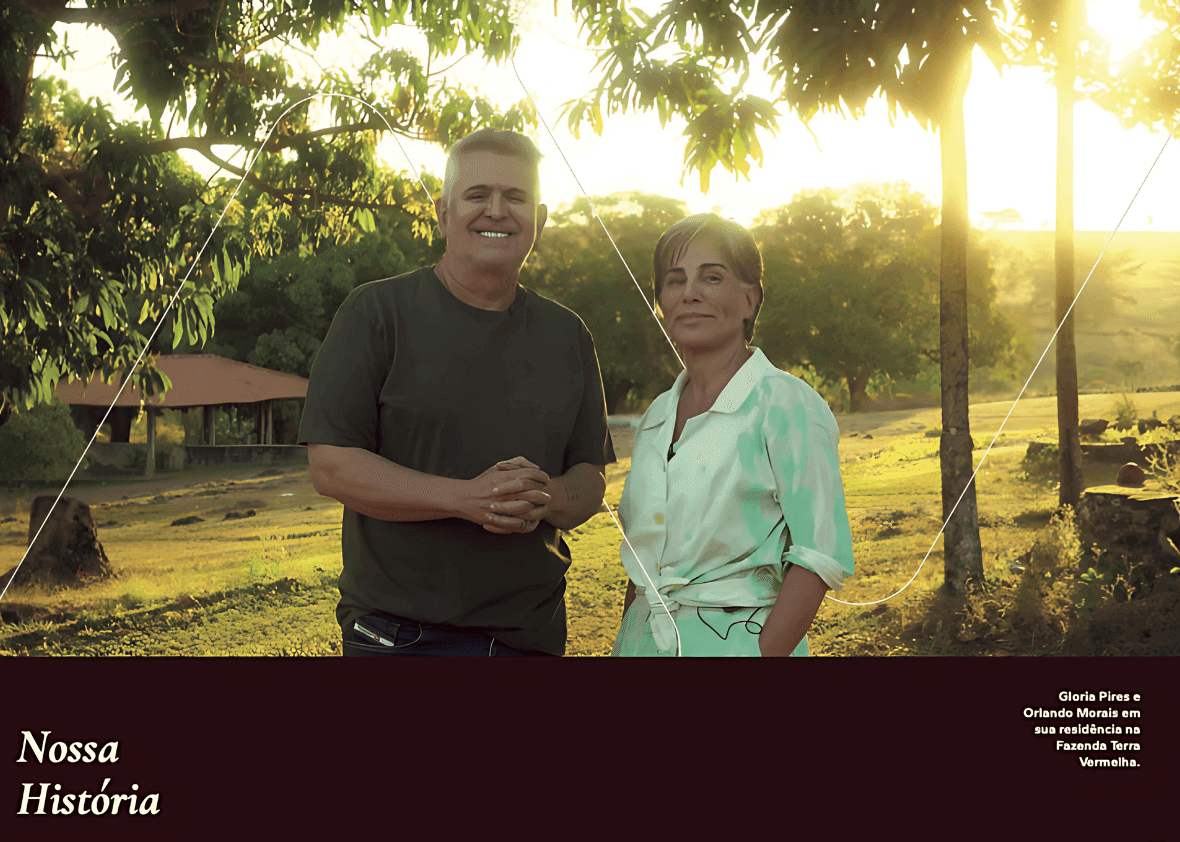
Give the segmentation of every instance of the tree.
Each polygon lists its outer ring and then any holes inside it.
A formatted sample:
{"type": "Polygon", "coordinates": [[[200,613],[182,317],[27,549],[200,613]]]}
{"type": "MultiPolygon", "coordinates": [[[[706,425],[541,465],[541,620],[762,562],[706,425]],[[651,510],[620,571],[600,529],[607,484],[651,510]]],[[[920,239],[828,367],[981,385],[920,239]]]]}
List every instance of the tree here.
{"type": "Polygon", "coordinates": [[[1175,83],[1180,66],[1180,3],[1175,0],[1141,0],[1140,9],[1166,24],[1137,50],[1128,53],[1117,73],[1110,72],[1109,44],[1085,24],[1083,0],[1020,0],[1020,13],[1032,37],[1022,55],[1024,62],[1053,68],[1058,92],[1058,131],[1057,314],[1061,329],[1057,342],[1057,364],[1060,453],[1060,504],[1076,506],[1080,498],[1082,482],[1077,403],[1077,383],[1072,316],[1065,319],[1065,312],[1074,296],[1072,197],[1073,167],[1073,104],[1079,97],[1074,85],[1080,80],[1083,92],[1097,104],[1118,116],[1126,128],[1142,124],[1154,130],[1160,122],[1173,132],[1180,109],[1180,94],[1175,83]]]}
{"type": "Polygon", "coordinates": [[[1113,369],[1122,377],[1123,385],[1134,392],[1136,380],[1143,375],[1144,369],[1143,361],[1135,360],[1130,360],[1120,357],[1109,366],[1113,369]]]}
{"type": "MultiPolygon", "coordinates": [[[[915,379],[924,362],[940,362],[938,319],[939,258],[938,210],[903,184],[856,188],[837,195],[836,191],[804,191],[785,207],[763,212],[750,229],[760,244],[765,266],[764,285],[766,293],[759,319],[759,344],[776,365],[813,367],[825,380],[846,382],[853,413],[867,409],[866,387],[874,380],[915,379]]],[[[976,245],[969,252],[968,287],[973,362],[978,366],[992,366],[1011,357],[1011,328],[995,308],[996,291],[987,250],[976,245]]]]}
{"type": "MultiPolygon", "coordinates": [[[[578,198],[572,205],[552,213],[536,253],[526,264],[520,281],[577,312],[593,335],[601,369],[608,413],[613,413],[627,396],[670,387],[680,368],[650,310],[650,273],[638,274],[633,281],[592,214],[587,200],[578,198]],[[635,281],[642,285],[643,300],[636,294],[635,281]]],[[[636,192],[593,198],[594,207],[605,223],[629,267],[650,267],[653,247],[665,229],[685,216],[685,206],[678,200],[636,192]]]]}
{"type": "Polygon", "coordinates": [[[968,578],[983,579],[968,413],[967,278],[968,221],[963,100],[969,80],[972,48],[981,46],[998,68],[1007,62],[995,6],[987,0],[852,0],[834,5],[801,0],[743,1],[730,4],[668,3],[655,15],[596,4],[574,4],[592,45],[607,44],[602,54],[603,78],[594,94],[566,104],[572,130],[587,118],[601,132],[603,97],[609,113],[625,108],[656,109],[663,125],[672,114],[687,119],[686,170],[699,170],[703,190],[716,163],[748,177],[749,159],[762,160],[756,129],[775,129],[773,103],[744,93],[751,56],[767,50],[766,65],[778,90],[777,102],[784,102],[805,121],[821,110],[847,110],[857,117],[870,97],[882,92],[893,116],[899,107],[930,129],[938,127],[943,171],[940,325],[943,425],[941,448],[945,583],[950,590],[960,590],[968,578]],[[671,60],[652,59],[650,51],[674,43],[681,53],[671,60]],[[739,83],[725,94],[720,71],[740,71],[739,83]]]}
{"type": "MultiPolygon", "coordinates": [[[[351,95],[378,105],[398,135],[446,144],[480,127],[522,128],[536,123],[527,101],[501,114],[489,103],[443,81],[431,62],[463,48],[499,62],[515,47],[511,2],[462,0],[425,4],[403,0],[299,0],[281,4],[240,4],[217,0],[180,0],[112,8],[97,0],[67,9],[66,0],[22,0],[0,6],[0,334],[0,424],[16,407],[48,402],[57,379],[131,368],[201,246],[213,231],[233,184],[205,185],[175,154],[190,148],[238,178],[247,170],[214,151],[224,146],[259,154],[266,132],[292,104],[316,91],[351,95]],[[145,124],[118,124],[105,109],[31,77],[35,55],[46,55],[65,66],[73,55],[52,29],[59,21],[99,25],[116,36],[119,88],[151,115],[145,124]],[[320,80],[295,80],[283,52],[315,46],[324,32],[342,33],[361,11],[377,53],[352,77],[328,70],[320,80]],[[425,66],[402,48],[376,42],[408,20],[424,31],[432,50],[425,66]]],[[[373,225],[372,213],[405,209],[419,216],[422,236],[429,232],[429,202],[418,192],[398,194],[390,180],[374,179],[373,149],[385,122],[355,99],[329,99],[334,126],[311,131],[308,102],[286,115],[268,145],[170,314],[174,342],[203,343],[214,330],[214,302],[235,289],[251,258],[271,258],[283,248],[341,243],[349,230],[373,225]]],[[[151,367],[150,356],[132,378],[150,395],[170,385],[151,367]]]]}
{"type": "MultiPolygon", "coordinates": [[[[309,375],[312,361],[338,307],[356,286],[375,280],[395,276],[437,261],[441,257],[443,240],[422,238],[413,231],[427,220],[400,207],[376,216],[372,230],[355,232],[348,239],[316,248],[299,244],[297,236],[292,236],[293,245],[268,259],[255,259],[249,271],[244,272],[235,290],[216,301],[213,310],[218,330],[204,345],[194,345],[182,339],[176,349],[178,353],[210,353],[305,377],[309,375]]],[[[378,176],[396,181],[394,196],[423,190],[416,180],[379,172],[378,176]]],[[[424,176],[433,193],[441,192],[440,182],[431,176],[424,176]]],[[[167,327],[160,340],[167,346],[172,340],[167,327]]],[[[264,195],[257,200],[264,205],[271,201],[264,195]]]]}
{"type": "Polygon", "coordinates": [[[1059,435],[1059,504],[1077,507],[1084,484],[1080,443],[1075,327],[1075,318],[1069,311],[1074,298],[1075,263],[1073,205],[1074,157],[1073,151],[1075,86],[1078,74],[1079,31],[1082,0],[1022,0],[1021,12],[1032,37],[1025,55],[1030,62],[1046,61],[1054,64],[1057,95],[1057,161],[1056,184],[1055,284],[1056,322],[1059,327],[1056,339],[1056,383],[1059,435]]]}
{"type": "Polygon", "coordinates": [[[1073,192],[1074,170],[1074,86],[1077,72],[1078,29],[1081,0],[1061,0],[1058,12],[1057,127],[1056,218],[1055,256],[1056,270],[1056,314],[1060,329],[1056,350],[1057,403],[1059,432],[1059,505],[1077,508],[1084,485],[1080,439],[1076,350],[1073,318],[1067,315],[1074,300],[1074,201],[1073,192]]]}

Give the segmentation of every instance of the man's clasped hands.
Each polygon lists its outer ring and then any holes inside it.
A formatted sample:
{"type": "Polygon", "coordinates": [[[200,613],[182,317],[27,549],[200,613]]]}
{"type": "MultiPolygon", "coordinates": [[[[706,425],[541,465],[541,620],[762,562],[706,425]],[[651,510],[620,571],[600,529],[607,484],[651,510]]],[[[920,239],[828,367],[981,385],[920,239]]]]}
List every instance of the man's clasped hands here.
{"type": "Polygon", "coordinates": [[[552,482],[548,474],[523,456],[496,463],[473,480],[472,507],[479,510],[476,517],[471,519],[481,523],[485,530],[498,534],[527,533],[533,531],[539,522],[549,515],[553,495],[547,490],[552,482]]]}

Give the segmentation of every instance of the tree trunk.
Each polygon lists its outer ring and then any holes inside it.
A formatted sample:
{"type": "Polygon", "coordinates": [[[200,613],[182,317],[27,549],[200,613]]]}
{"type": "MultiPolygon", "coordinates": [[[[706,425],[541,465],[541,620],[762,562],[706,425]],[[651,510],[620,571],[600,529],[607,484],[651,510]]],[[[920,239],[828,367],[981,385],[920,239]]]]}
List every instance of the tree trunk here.
{"type": "Polygon", "coordinates": [[[967,176],[963,101],[970,75],[971,49],[965,48],[949,68],[958,75],[951,94],[943,98],[947,105],[941,117],[939,130],[942,172],[940,307],[940,349],[943,428],[940,441],[940,454],[944,532],[944,586],[952,592],[961,592],[968,579],[983,580],[982,554],[978,526],[975,484],[971,482],[973,469],[973,443],[969,429],[967,290],[966,277],[968,230],[967,176]]]}
{"type": "Polygon", "coordinates": [[[1056,375],[1059,436],[1059,505],[1077,507],[1084,484],[1081,461],[1076,357],[1073,313],[1067,315],[1074,298],[1074,248],[1073,187],[1074,175],[1073,148],[1074,126],[1073,121],[1079,0],[1063,0],[1057,77],[1057,175],[1055,260],[1056,270],[1056,317],[1060,328],[1056,340],[1056,375]]]}
{"type": "Polygon", "coordinates": [[[867,398],[866,389],[870,376],[870,372],[864,371],[858,375],[851,377],[845,376],[849,387],[850,401],[850,413],[866,412],[867,398]]]}
{"type": "Polygon", "coordinates": [[[626,397],[635,384],[631,381],[625,381],[618,383],[612,383],[604,387],[604,396],[606,404],[606,410],[608,415],[613,415],[618,407],[626,397]]]}

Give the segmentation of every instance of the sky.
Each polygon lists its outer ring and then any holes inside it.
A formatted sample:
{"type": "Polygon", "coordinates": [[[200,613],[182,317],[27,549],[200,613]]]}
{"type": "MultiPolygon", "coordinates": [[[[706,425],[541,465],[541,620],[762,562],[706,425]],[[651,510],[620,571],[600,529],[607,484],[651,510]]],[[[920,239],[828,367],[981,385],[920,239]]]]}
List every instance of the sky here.
{"type": "MultiPolygon", "coordinates": [[[[541,124],[533,135],[544,157],[541,167],[543,201],[553,209],[582,195],[577,181],[592,196],[635,190],[683,199],[690,213],[714,211],[747,225],[760,211],[785,204],[802,189],[846,188],[860,183],[905,181],[937,206],[941,192],[938,136],[901,114],[891,127],[883,99],[874,100],[859,121],[836,114],[820,114],[809,124],[814,136],[790,113],[780,107],[778,136],[760,132],[765,164],[751,166],[748,180],[716,167],[707,196],[701,193],[697,174],[683,172],[684,121],[673,120],[662,130],[655,112],[606,115],[603,136],[596,136],[587,123],[576,140],[558,115],[560,105],[593,90],[595,53],[586,47],[570,14],[545,2],[525,1],[516,67],[555,140],[541,124]]],[[[971,223],[985,229],[997,226],[987,214],[1015,208],[1021,220],[1003,229],[1051,230],[1055,216],[1056,95],[1043,71],[1032,68],[1010,68],[1001,75],[977,49],[965,106],[971,223]]],[[[1128,213],[1128,206],[1168,137],[1164,131],[1124,130],[1113,115],[1084,100],[1075,107],[1075,229],[1112,232],[1126,211],[1120,231],[1180,231],[1180,204],[1170,199],[1180,178],[1180,143],[1170,143],[1128,213]]],[[[109,104],[119,118],[147,119],[114,93],[113,38],[99,27],[58,25],[78,54],[66,72],[40,58],[34,72],[62,76],[85,97],[96,96],[109,104]]],[[[494,65],[475,55],[460,58],[447,72],[447,81],[477,90],[505,109],[525,96],[510,64],[494,65]]],[[[1114,61],[1153,31],[1131,0],[1087,0],[1088,20],[1114,42],[1114,61]]],[[[324,38],[314,57],[292,52],[287,58],[313,80],[325,68],[347,69],[359,66],[375,48],[357,36],[324,38]]],[[[378,156],[395,169],[423,168],[441,177],[446,159],[442,149],[431,144],[401,139],[401,147],[387,136],[378,146],[378,156]]],[[[426,40],[411,27],[397,27],[387,36],[425,60],[426,40]]],[[[746,92],[772,99],[768,81],[755,68],[746,92]]],[[[206,178],[217,169],[197,153],[186,151],[180,154],[206,178]]],[[[662,3],[649,0],[634,5],[653,13],[662,3]]],[[[313,129],[332,124],[325,108],[313,129]]]]}

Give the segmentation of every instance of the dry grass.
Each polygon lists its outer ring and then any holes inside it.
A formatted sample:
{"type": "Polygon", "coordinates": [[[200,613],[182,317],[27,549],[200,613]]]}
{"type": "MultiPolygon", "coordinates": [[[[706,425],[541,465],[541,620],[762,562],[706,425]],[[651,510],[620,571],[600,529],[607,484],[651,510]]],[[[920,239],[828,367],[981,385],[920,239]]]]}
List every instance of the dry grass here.
{"type": "MultiPolygon", "coordinates": [[[[976,479],[985,580],[966,595],[948,595],[942,589],[942,512],[937,438],[925,438],[923,429],[905,433],[846,436],[840,445],[848,511],[852,524],[857,574],[823,606],[810,635],[815,655],[904,655],[1177,654],[1177,583],[1170,578],[1141,588],[1140,598],[1126,599],[1127,571],[1112,560],[1087,556],[1069,519],[1055,518],[1058,497],[1053,487],[1019,480],[1020,464],[1030,438],[1053,436],[1054,426],[1006,431],[989,453],[976,479]],[[1086,581],[1080,576],[1092,566],[1099,570],[1086,581]]],[[[80,590],[10,593],[5,603],[20,602],[36,613],[32,622],[0,627],[0,652],[40,654],[331,654],[340,650],[333,610],[340,562],[340,505],[316,494],[302,466],[265,470],[259,467],[158,494],[160,487],[178,484],[175,476],[158,479],[149,493],[93,503],[91,512],[118,578],[80,590]],[[172,520],[195,515],[205,522],[173,527],[172,520]],[[241,520],[224,520],[226,512],[257,512],[241,520]]],[[[603,655],[609,652],[621,615],[626,577],[618,561],[619,533],[610,515],[601,512],[568,537],[575,560],[568,582],[569,655],[603,655]]],[[[14,565],[25,551],[30,494],[0,498],[0,512],[16,519],[0,525],[0,571],[14,565]]],[[[629,465],[629,446],[620,436],[617,465],[609,466],[606,501],[616,509],[629,465]]],[[[1089,486],[1112,483],[1117,466],[1087,466],[1089,486]]],[[[977,461],[992,439],[976,434],[977,461]]],[[[79,496],[101,494],[102,488],[78,488],[79,496]]]]}

